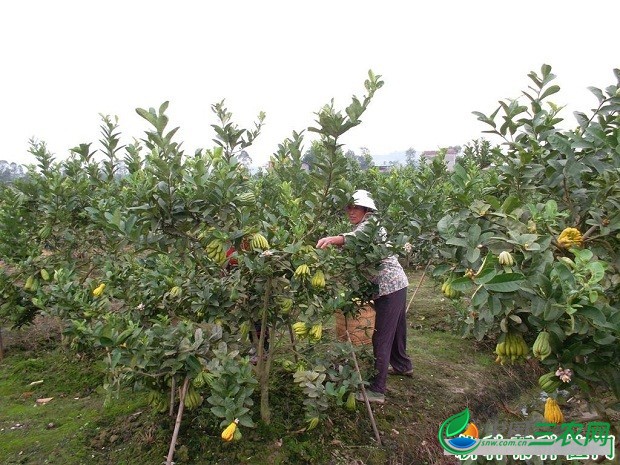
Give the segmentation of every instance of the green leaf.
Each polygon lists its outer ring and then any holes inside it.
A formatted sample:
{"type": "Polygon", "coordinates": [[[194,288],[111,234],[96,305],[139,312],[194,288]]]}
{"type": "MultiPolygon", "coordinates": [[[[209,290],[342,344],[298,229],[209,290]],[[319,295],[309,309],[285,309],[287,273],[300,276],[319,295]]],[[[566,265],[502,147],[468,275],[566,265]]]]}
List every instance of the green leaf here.
{"type": "Polygon", "coordinates": [[[481,232],[481,227],[477,224],[473,224],[470,228],[468,232],[468,238],[469,244],[474,245],[478,245],[479,240],[481,232]]]}
{"type": "Polygon", "coordinates": [[[461,277],[456,279],[451,282],[451,286],[454,290],[462,292],[468,292],[472,287],[472,282],[470,278],[465,276],[466,277],[461,277]]]}
{"type": "Polygon", "coordinates": [[[602,90],[598,88],[591,86],[587,87],[587,89],[595,95],[599,103],[599,104],[605,100],[605,96],[603,94],[602,90]]]}
{"type": "Polygon", "coordinates": [[[252,420],[250,416],[246,415],[238,416],[239,420],[239,424],[242,426],[249,428],[254,428],[255,424],[252,420]]]}
{"type": "Polygon", "coordinates": [[[114,345],[115,345],[115,340],[109,337],[105,336],[100,336],[98,341],[101,346],[106,347],[110,347],[114,345]]]}
{"type": "Polygon", "coordinates": [[[515,208],[519,206],[521,202],[519,198],[515,196],[508,196],[502,205],[500,209],[503,212],[507,214],[511,213],[515,208]]]}
{"type": "Polygon", "coordinates": [[[615,342],[616,341],[616,337],[612,334],[602,331],[597,331],[594,335],[593,340],[597,343],[601,345],[609,345],[615,342]]]}
{"type": "Polygon", "coordinates": [[[435,267],[434,267],[432,272],[432,276],[437,277],[442,275],[446,272],[452,268],[452,266],[448,264],[441,264],[435,267]]]}
{"type": "Polygon", "coordinates": [[[596,283],[600,281],[604,278],[605,274],[605,269],[603,264],[598,261],[594,261],[596,262],[592,262],[587,266],[591,274],[589,281],[590,285],[596,283]]]}
{"type": "Polygon", "coordinates": [[[585,316],[589,319],[594,323],[600,325],[604,325],[606,322],[606,318],[602,311],[598,308],[591,306],[583,306],[578,312],[579,315],[585,316]]]}
{"type": "MultiPolygon", "coordinates": [[[[217,417],[221,418],[225,418],[226,416],[226,409],[222,406],[217,405],[219,406],[214,406],[211,408],[211,412],[217,417]]],[[[211,401],[211,400],[213,396],[212,396],[207,400],[211,401]]]]}
{"type": "Polygon", "coordinates": [[[591,289],[588,294],[588,296],[590,303],[595,303],[598,299],[598,292],[595,290],[593,290],[591,289]]]}
{"type": "Polygon", "coordinates": [[[513,292],[519,290],[521,287],[522,282],[525,278],[523,274],[517,273],[504,273],[495,277],[485,284],[484,285],[485,289],[489,291],[500,292],[513,292]]]}
{"type": "Polygon", "coordinates": [[[620,399],[620,371],[615,368],[611,366],[603,367],[598,369],[599,376],[609,385],[616,398],[616,399],[620,399]]]}
{"type": "Polygon", "coordinates": [[[115,349],[112,353],[110,364],[110,368],[113,369],[117,366],[121,358],[121,352],[119,349],[115,349]]]}
{"type": "Polygon", "coordinates": [[[200,362],[196,357],[194,354],[190,354],[187,358],[186,360],[186,364],[188,368],[190,371],[199,372],[202,368],[202,366],[200,362]]]}
{"type": "Polygon", "coordinates": [[[556,321],[560,316],[564,314],[565,310],[564,306],[559,306],[556,304],[554,305],[549,305],[544,309],[543,316],[544,320],[548,322],[551,321],[556,321]]]}
{"type": "Polygon", "coordinates": [[[572,154],[571,142],[563,135],[555,133],[550,135],[547,139],[552,148],[558,151],[563,154],[567,155],[572,154]]]}
{"type": "Polygon", "coordinates": [[[565,336],[565,335],[564,331],[560,325],[554,322],[546,325],[546,329],[551,333],[555,335],[560,341],[564,340],[565,336]]]}
{"type": "Polygon", "coordinates": [[[492,268],[488,268],[490,269],[486,269],[482,270],[478,276],[474,278],[474,282],[477,284],[486,284],[497,276],[497,271],[492,268]]]}
{"type": "Polygon", "coordinates": [[[136,111],[139,115],[148,121],[151,125],[155,126],[156,124],[156,116],[148,111],[141,108],[137,108],[136,111]]]}
{"type": "Polygon", "coordinates": [[[455,245],[461,247],[468,247],[468,242],[466,239],[462,238],[458,238],[454,237],[447,240],[446,243],[448,245],[455,245]]]}
{"type": "Polygon", "coordinates": [[[570,286],[574,286],[575,278],[572,272],[565,264],[557,261],[554,265],[554,270],[557,274],[558,278],[565,284],[570,286]]]}
{"type": "Polygon", "coordinates": [[[584,113],[575,111],[573,114],[575,117],[580,127],[583,129],[589,124],[589,118],[584,113]]]}
{"type": "Polygon", "coordinates": [[[560,89],[561,88],[557,85],[554,85],[550,86],[541,94],[540,99],[541,100],[553,94],[557,93],[560,89]]]}
{"type": "Polygon", "coordinates": [[[471,302],[472,306],[477,307],[479,307],[483,305],[487,302],[488,297],[488,293],[483,287],[479,287],[475,293],[473,294],[471,302]]]}
{"type": "Polygon", "coordinates": [[[481,250],[476,247],[467,250],[465,257],[470,263],[475,263],[480,257],[480,251],[481,250]]]}

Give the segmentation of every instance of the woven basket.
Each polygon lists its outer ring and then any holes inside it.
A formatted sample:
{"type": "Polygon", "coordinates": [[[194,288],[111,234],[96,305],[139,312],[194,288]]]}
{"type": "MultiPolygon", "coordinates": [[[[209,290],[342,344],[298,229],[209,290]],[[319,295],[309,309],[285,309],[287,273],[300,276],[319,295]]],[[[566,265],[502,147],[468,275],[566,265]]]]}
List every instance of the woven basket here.
{"type": "Polygon", "coordinates": [[[352,344],[357,345],[370,344],[372,341],[372,336],[374,331],[375,311],[372,304],[368,304],[361,308],[359,313],[355,318],[350,316],[346,316],[338,311],[335,315],[336,319],[336,333],[339,340],[343,341],[347,341],[347,336],[346,331],[348,330],[352,344]]]}

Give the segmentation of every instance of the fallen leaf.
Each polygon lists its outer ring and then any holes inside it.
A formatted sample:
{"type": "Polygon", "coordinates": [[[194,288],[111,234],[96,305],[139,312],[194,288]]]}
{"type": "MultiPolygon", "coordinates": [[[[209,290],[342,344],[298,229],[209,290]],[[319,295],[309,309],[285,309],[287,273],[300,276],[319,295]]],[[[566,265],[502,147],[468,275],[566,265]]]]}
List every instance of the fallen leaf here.
{"type": "Polygon", "coordinates": [[[46,404],[52,400],[54,398],[52,397],[48,398],[41,398],[36,400],[36,403],[40,405],[46,404]]]}

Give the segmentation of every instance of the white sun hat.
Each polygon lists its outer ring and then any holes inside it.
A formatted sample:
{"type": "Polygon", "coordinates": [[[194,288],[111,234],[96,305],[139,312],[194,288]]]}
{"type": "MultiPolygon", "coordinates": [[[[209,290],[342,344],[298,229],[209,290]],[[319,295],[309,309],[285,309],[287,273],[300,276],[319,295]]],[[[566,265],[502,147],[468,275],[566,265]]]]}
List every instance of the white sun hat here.
{"type": "Polygon", "coordinates": [[[369,192],[365,190],[356,190],[352,196],[353,200],[353,205],[368,208],[373,210],[377,210],[375,203],[371,197],[369,192]]]}

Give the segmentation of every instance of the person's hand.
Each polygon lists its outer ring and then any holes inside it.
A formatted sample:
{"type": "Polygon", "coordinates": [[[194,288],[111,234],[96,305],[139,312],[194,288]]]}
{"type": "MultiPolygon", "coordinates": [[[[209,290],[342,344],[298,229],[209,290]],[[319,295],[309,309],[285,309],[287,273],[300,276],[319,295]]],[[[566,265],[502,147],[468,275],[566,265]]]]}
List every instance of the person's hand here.
{"type": "Polygon", "coordinates": [[[329,246],[329,245],[333,245],[340,246],[344,244],[344,237],[342,236],[328,236],[318,240],[316,247],[322,249],[323,249],[329,246]]]}

